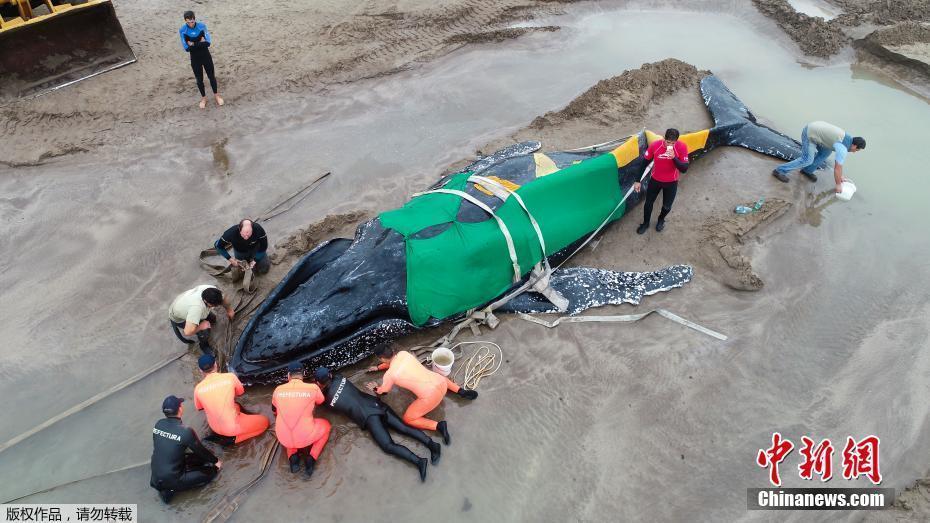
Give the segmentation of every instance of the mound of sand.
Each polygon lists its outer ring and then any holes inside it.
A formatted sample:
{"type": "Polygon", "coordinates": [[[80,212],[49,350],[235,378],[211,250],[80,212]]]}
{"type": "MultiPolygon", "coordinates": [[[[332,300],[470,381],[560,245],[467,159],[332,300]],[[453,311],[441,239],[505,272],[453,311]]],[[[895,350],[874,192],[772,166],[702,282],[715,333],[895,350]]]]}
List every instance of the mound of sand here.
{"type": "Polygon", "coordinates": [[[925,97],[930,98],[930,23],[909,21],[881,28],[871,33],[865,38],[855,42],[858,58],[861,64],[878,70],[896,80],[904,86],[925,97]]]}
{"type": "Polygon", "coordinates": [[[560,125],[573,120],[584,120],[601,125],[609,125],[616,124],[618,120],[641,120],[650,104],[654,101],[671,95],[680,89],[694,87],[708,72],[699,70],[691,65],[675,59],[667,59],[660,62],[645,64],[639,69],[625,71],[621,75],[600,81],[561,110],[547,113],[543,116],[537,117],[530,125],[531,129],[539,130],[560,125]]]}
{"type": "Polygon", "coordinates": [[[826,21],[822,18],[809,16],[798,12],[785,0],[752,0],[754,4],[760,12],[774,20],[799,46],[804,53],[815,57],[826,58],[835,54],[849,42],[849,38],[845,35],[837,24],[826,21]]]}

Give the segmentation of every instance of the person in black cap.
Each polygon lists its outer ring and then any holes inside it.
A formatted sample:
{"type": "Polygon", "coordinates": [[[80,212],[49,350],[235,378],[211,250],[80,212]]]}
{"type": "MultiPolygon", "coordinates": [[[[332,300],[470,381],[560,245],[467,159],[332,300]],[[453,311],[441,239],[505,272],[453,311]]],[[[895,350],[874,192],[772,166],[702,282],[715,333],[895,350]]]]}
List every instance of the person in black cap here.
{"type": "Polygon", "coordinates": [[[394,442],[390,436],[389,429],[418,441],[429,449],[431,454],[430,460],[434,465],[438,463],[441,453],[441,445],[430,438],[423,431],[405,425],[399,416],[388,406],[375,397],[361,391],[345,377],[331,373],[327,368],[321,367],[316,369],[314,376],[325,397],[325,406],[350,418],[363,430],[367,430],[378,445],[383,451],[408,461],[418,467],[421,480],[425,482],[428,462],[426,458],[420,458],[406,447],[394,442]]]}
{"type": "Polygon", "coordinates": [[[183,399],[172,395],[165,398],[162,407],[165,418],[157,421],[153,429],[153,439],[154,447],[151,459],[151,476],[150,485],[157,490],[163,502],[169,503],[176,492],[204,486],[214,479],[223,465],[216,456],[203,446],[194,430],[183,425],[181,418],[183,411],[183,399]]]}

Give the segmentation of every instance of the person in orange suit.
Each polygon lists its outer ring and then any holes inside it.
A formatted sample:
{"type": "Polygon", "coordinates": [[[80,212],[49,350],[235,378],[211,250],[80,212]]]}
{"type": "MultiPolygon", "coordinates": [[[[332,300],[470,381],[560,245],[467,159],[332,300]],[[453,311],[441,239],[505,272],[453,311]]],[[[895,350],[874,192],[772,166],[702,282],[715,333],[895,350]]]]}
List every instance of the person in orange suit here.
{"type": "Polygon", "coordinates": [[[272,399],[272,408],[276,415],[275,432],[279,442],[286,448],[291,473],[299,472],[301,454],[305,454],[305,472],[308,477],[312,475],[316,461],[327,443],[331,428],[330,423],[324,419],[314,418],[313,411],[315,406],[323,403],[325,399],[317,384],[303,382],[303,365],[298,362],[293,362],[288,365],[288,382],[277,387],[274,391],[272,399]]]}
{"type": "Polygon", "coordinates": [[[402,419],[407,425],[424,430],[438,431],[442,435],[444,443],[448,445],[451,440],[446,420],[438,422],[424,417],[440,404],[447,391],[451,391],[466,399],[472,400],[478,397],[477,391],[462,389],[451,380],[426,368],[408,351],[399,351],[396,355],[388,345],[375,350],[382,363],[368,371],[386,370],[380,387],[376,382],[369,383],[369,388],[378,394],[386,394],[396,385],[413,393],[418,398],[407,407],[402,419]]]}
{"type": "Polygon", "coordinates": [[[268,418],[263,415],[243,412],[242,407],[235,401],[235,397],[244,394],[244,387],[234,374],[217,372],[217,365],[214,356],[206,354],[199,358],[198,365],[204,376],[203,380],[196,385],[194,392],[195,408],[205,411],[208,423],[215,436],[206,438],[220,443],[224,445],[237,444],[263,433],[270,425],[268,418]]]}

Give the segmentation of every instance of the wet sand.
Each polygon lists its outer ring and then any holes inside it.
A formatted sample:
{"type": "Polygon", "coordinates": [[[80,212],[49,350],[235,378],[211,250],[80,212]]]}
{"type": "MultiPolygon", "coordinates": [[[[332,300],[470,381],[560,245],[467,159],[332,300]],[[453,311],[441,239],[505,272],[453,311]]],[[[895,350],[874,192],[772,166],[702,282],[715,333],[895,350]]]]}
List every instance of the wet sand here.
{"type": "Polygon", "coordinates": [[[70,89],[0,108],[0,116],[5,138],[0,147],[0,164],[19,166],[46,162],[56,157],[89,151],[110,156],[124,148],[164,142],[165,135],[196,144],[217,142],[224,136],[216,129],[233,128],[254,134],[262,129],[260,123],[271,113],[286,121],[289,112],[268,112],[268,101],[292,103],[311,93],[318,93],[352,81],[389,74],[444,55],[467,44],[516,37],[528,30],[501,31],[513,21],[560,12],[560,3],[531,0],[455,0],[438,3],[422,0],[387,3],[364,0],[318,0],[291,6],[268,0],[251,1],[246,15],[241,6],[226,2],[202,2],[192,7],[214,36],[212,51],[221,91],[229,105],[217,112],[212,99],[205,113],[196,108],[199,98],[186,54],[181,49],[177,32],[183,21],[181,15],[191,3],[174,0],[153,5],[145,0],[114,1],[125,34],[139,61],[134,65],[107,74],[104,81],[82,82],[70,89]]]}
{"type": "MultiPolygon", "coordinates": [[[[312,481],[294,480],[281,458],[235,514],[241,520],[305,517],[323,520],[427,520],[441,514],[453,520],[602,520],[606,519],[723,520],[746,518],[744,488],[762,484],[750,457],[775,429],[799,434],[870,431],[887,421],[893,433],[915,430],[900,418],[919,412],[923,384],[901,366],[927,370],[927,299],[911,291],[875,297],[887,313],[853,329],[868,338],[842,355],[857,362],[849,367],[836,353],[800,373],[785,372],[786,361],[804,360],[808,348],[773,337],[779,322],[812,312],[802,299],[826,272],[822,266],[793,270],[806,255],[816,260],[813,229],[795,226],[820,222],[822,209],[804,184],[773,184],[767,175],[776,162],[746,151],[726,148],[699,160],[686,176],[668,228],[661,234],[634,235],[638,208],[577,257],[576,264],[624,270],[648,270],[674,263],[693,263],[696,278],[683,289],[646,299],[641,307],[609,307],[601,313],[629,313],[662,306],[732,337],[724,344],[653,317],[631,326],[566,326],[552,330],[511,319],[486,337],[503,345],[507,358],[501,374],[488,380],[474,405],[448,400],[438,413],[450,419],[454,441],[422,487],[413,469],[386,456],[344,419],[330,416],[335,430],[312,481]],[[871,415],[882,401],[862,400],[855,391],[891,332],[908,347],[899,364],[882,370],[893,386],[913,393],[884,418],[871,415]],[[734,217],[731,208],[764,196],[770,204],[764,216],[734,217]],[[810,377],[828,375],[832,383],[810,389],[810,377]]],[[[291,126],[298,117],[289,114],[305,90],[350,88],[338,83],[387,73],[450,51],[444,42],[492,20],[516,20],[562,8],[490,2],[448,10],[413,1],[402,5],[315,3],[311,13],[269,11],[261,16],[304,27],[324,48],[282,55],[283,81],[257,73],[258,63],[226,61],[243,85],[230,82],[230,107],[198,114],[186,64],[173,55],[173,40],[148,47],[131,34],[173,33],[175,23],[154,29],[137,14],[143,6],[129,2],[116,6],[135,51],[165,68],[151,85],[176,87],[148,95],[164,107],[131,106],[121,88],[142,82],[152,70],[125,68],[99,82],[79,84],[76,98],[56,95],[4,110],[14,140],[3,145],[3,157],[26,165],[70,149],[86,148],[94,153],[62,157],[43,165],[2,170],[4,233],[20,249],[2,256],[6,353],[0,362],[5,397],[20,398],[0,433],[4,440],[181,348],[167,329],[162,315],[173,294],[207,278],[194,264],[194,254],[243,209],[256,214],[328,166],[325,159],[289,172],[287,158],[267,158],[222,139],[229,128],[248,136],[279,122],[251,122],[264,111],[291,126]],[[417,40],[419,24],[430,37],[405,52],[389,37],[400,19],[415,28],[395,38],[417,40]],[[444,12],[465,15],[465,24],[437,23],[444,12]],[[322,45],[323,34],[345,44],[322,45]],[[100,144],[86,139],[103,128],[100,144]]],[[[161,398],[169,392],[188,394],[197,378],[192,355],[143,382],[1,455],[5,498],[137,461],[151,450],[147,435],[161,398]],[[21,470],[45,471],[10,481],[21,470]]],[[[541,139],[549,151],[602,142],[643,128],[700,129],[711,124],[696,88],[701,73],[685,63],[665,62],[613,79],[516,131],[475,145],[486,154],[514,140],[541,139]]],[[[365,189],[338,179],[320,188],[302,207],[272,223],[285,233],[263,291],[280,278],[299,254],[325,237],[350,235],[355,223],[393,206],[470,152],[461,144],[430,164],[404,171],[388,161],[368,169],[399,173],[381,187],[365,189]]],[[[33,502],[127,501],[140,503],[145,520],[195,520],[252,476],[270,434],[223,455],[227,465],[219,481],[164,508],[149,487],[146,467],[29,498],[33,502]]],[[[891,448],[886,465],[899,472],[894,481],[923,474],[927,463],[891,448]]],[[[267,388],[248,393],[246,403],[270,415],[267,388]]],[[[440,335],[432,331],[403,342],[410,346],[440,335]]],[[[201,430],[203,417],[190,411],[186,422],[201,430]]],[[[244,24],[243,41],[261,32],[244,24]]],[[[391,395],[390,403],[401,407],[409,398],[391,395]]],[[[915,448],[927,448],[927,436],[916,436],[915,448]]],[[[817,325],[806,325],[805,334],[816,340],[817,325]]],[[[164,20],[185,8],[164,8],[164,20]]]]}

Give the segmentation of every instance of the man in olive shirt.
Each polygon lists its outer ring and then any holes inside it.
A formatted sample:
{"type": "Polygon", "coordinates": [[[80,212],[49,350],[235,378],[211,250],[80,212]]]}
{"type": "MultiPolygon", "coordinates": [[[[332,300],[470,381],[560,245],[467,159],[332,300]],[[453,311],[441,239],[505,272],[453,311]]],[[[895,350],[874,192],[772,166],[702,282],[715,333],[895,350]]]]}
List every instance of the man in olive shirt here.
{"type": "Polygon", "coordinates": [[[234,311],[220,290],[211,285],[200,285],[181,294],[172,302],[168,312],[169,319],[176,336],[183,342],[189,344],[195,343],[184,336],[196,335],[203,353],[208,354],[213,354],[209,341],[212,326],[216,321],[216,316],[209,310],[215,307],[224,307],[230,320],[234,318],[234,311]]]}
{"type": "Polygon", "coordinates": [[[778,180],[787,183],[789,179],[787,173],[800,167],[802,173],[812,181],[817,181],[817,176],[813,173],[822,166],[831,154],[835,153],[834,181],[836,185],[835,190],[836,194],[842,192],[842,184],[845,179],[843,175],[843,165],[848,152],[856,152],[865,148],[867,142],[861,137],[852,137],[842,129],[832,124],[822,121],[814,121],[804,127],[801,134],[801,156],[794,160],[778,166],[772,173],[778,180]]]}

